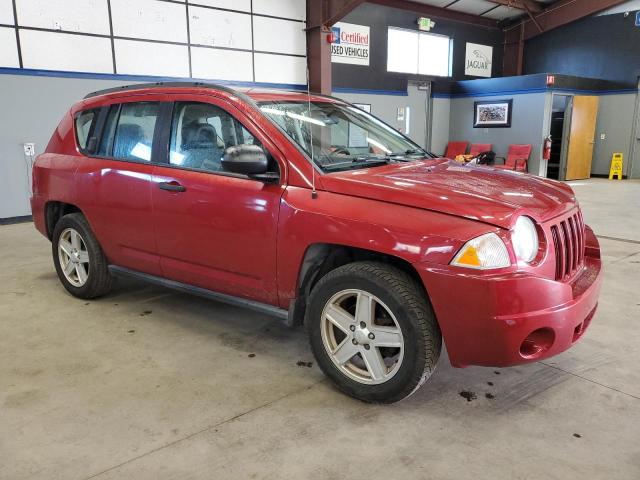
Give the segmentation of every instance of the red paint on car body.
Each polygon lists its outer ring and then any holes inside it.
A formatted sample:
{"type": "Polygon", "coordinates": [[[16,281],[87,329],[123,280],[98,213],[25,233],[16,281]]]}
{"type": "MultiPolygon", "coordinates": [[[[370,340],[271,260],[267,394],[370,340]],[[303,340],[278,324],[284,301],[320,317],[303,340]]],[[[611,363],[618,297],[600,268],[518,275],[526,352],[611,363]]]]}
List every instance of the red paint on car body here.
{"type": "MultiPolygon", "coordinates": [[[[306,156],[243,95],[257,101],[307,101],[307,94],[249,89],[242,95],[226,90],[193,86],[169,86],[109,93],[86,99],[73,106],[58,125],[44,154],[39,156],[34,167],[33,217],[37,230],[48,236],[45,212],[47,203],[54,201],[74,205],[84,213],[111,264],[284,308],[296,297],[302,262],[308,249],[315,244],[343,245],[395,257],[409,263],[424,286],[436,315],[453,366],[479,365],[504,366],[539,360],[568,349],[585,331],[596,307],[602,278],[598,241],[590,229],[586,229],[584,267],[563,282],[555,279],[556,261],[549,231],[553,223],[580,210],[573,193],[568,185],[524,174],[461,165],[444,159],[423,160],[334,173],[316,173],[306,156]],[[263,144],[280,167],[280,183],[276,184],[182,169],[165,164],[132,162],[84,156],[78,149],[72,121],[77,112],[117,103],[142,101],[195,101],[214,104],[230,112],[263,144]],[[456,253],[469,240],[492,231],[505,240],[513,265],[488,272],[449,265],[456,253]],[[545,250],[535,264],[518,264],[511,246],[509,231],[520,214],[533,218],[544,232],[545,250]],[[532,359],[522,355],[520,350],[525,339],[537,329],[552,329],[554,343],[532,359]],[[156,189],[159,182],[177,181],[187,189],[183,196],[156,189]],[[310,191],[313,182],[319,194],[313,199],[310,191]]],[[[313,102],[341,102],[333,98],[311,95],[313,102]]]]}

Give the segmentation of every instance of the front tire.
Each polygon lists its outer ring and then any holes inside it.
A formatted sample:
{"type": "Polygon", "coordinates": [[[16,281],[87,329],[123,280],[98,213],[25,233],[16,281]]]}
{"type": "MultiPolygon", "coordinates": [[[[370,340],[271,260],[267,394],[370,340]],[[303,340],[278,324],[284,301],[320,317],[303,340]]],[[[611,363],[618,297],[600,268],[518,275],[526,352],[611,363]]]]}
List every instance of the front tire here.
{"type": "Polygon", "coordinates": [[[72,213],[62,217],[55,226],[52,238],[52,251],[55,268],[59,278],[66,290],[74,296],[84,299],[91,299],[104,295],[110,291],[113,281],[111,274],[109,273],[107,260],[85,217],[80,213],[72,213]]]}
{"type": "Polygon", "coordinates": [[[405,272],[388,264],[373,262],[357,262],[342,266],[325,275],[312,290],[305,320],[313,353],[320,367],[339,389],[351,396],[367,402],[380,403],[393,403],[408,397],[427,380],[434,370],[441,351],[441,334],[426,294],[415,280],[405,272]]]}

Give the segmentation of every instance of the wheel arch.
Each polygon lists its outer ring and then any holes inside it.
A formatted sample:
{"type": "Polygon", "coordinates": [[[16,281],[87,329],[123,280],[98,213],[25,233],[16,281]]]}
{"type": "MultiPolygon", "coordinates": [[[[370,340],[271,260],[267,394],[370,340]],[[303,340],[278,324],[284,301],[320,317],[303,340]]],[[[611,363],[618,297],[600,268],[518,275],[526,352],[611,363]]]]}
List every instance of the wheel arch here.
{"type": "Polygon", "coordinates": [[[83,213],[80,208],[73,204],[59,201],[48,201],[45,205],[44,211],[45,215],[45,222],[47,237],[52,240],[54,229],[59,220],[64,216],[71,213],[83,213]]]}
{"type": "Polygon", "coordinates": [[[430,302],[428,294],[417,271],[411,263],[400,257],[380,252],[342,244],[322,243],[316,243],[308,246],[305,252],[301,263],[296,286],[296,298],[292,299],[289,306],[289,314],[288,325],[293,326],[303,325],[308,298],[312,289],[319,280],[333,270],[346,264],[361,261],[376,261],[389,264],[407,273],[414,279],[430,302]]]}

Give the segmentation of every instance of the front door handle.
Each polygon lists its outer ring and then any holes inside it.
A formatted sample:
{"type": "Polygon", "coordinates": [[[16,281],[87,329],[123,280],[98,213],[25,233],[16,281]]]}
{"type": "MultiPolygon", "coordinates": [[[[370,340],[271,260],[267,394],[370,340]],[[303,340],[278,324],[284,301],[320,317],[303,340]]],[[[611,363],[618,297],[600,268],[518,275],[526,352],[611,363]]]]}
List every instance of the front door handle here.
{"type": "Polygon", "coordinates": [[[178,182],[174,180],[175,181],[164,182],[160,182],[158,185],[161,190],[163,190],[173,192],[185,192],[187,188],[183,186],[178,183],[178,182]]]}

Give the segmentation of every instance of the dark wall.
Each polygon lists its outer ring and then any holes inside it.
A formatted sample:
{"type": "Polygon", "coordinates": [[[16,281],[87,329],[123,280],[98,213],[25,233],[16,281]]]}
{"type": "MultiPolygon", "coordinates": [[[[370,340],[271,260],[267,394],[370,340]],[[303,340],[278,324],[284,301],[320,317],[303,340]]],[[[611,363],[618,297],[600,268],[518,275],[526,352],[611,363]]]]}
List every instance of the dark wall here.
{"type": "Polygon", "coordinates": [[[624,13],[586,18],[538,36],[526,42],[524,60],[524,74],[550,72],[615,81],[631,87],[636,87],[640,70],[640,27],[635,27],[635,11],[625,18],[624,13]]]}
{"type": "MultiPolygon", "coordinates": [[[[431,77],[392,73],[387,72],[387,30],[389,26],[417,30],[417,22],[418,14],[397,9],[365,3],[346,16],[342,22],[371,26],[371,55],[369,67],[332,63],[333,87],[389,90],[406,90],[408,79],[431,79],[431,77]]],[[[452,80],[459,80],[478,78],[464,76],[465,49],[468,42],[494,46],[493,55],[492,76],[502,76],[502,49],[503,35],[502,31],[434,18],[436,25],[432,30],[433,33],[446,35],[453,38],[453,51],[452,80]]]]}

